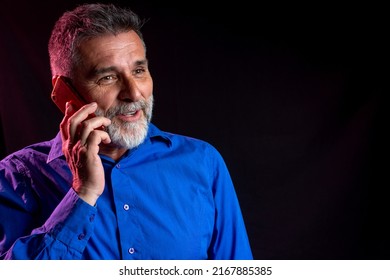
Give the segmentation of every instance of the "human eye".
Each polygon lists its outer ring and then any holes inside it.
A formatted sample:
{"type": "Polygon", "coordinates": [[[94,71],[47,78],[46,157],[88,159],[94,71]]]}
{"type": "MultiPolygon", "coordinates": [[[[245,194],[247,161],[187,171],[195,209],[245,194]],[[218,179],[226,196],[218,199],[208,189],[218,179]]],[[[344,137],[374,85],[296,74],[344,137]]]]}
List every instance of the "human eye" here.
{"type": "Polygon", "coordinates": [[[102,76],[104,77],[99,78],[97,83],[100,85],[108,85],[114,83],[117,79],[116,75],[105,75],[107,76],[102,76]]]}
{"type": "Polygon", "coordinates": [[[137,68],[133,71],[133,74],[138,77],[142,77],[147,71],[148,70],[144,67],[139,67],[137,68]]]}

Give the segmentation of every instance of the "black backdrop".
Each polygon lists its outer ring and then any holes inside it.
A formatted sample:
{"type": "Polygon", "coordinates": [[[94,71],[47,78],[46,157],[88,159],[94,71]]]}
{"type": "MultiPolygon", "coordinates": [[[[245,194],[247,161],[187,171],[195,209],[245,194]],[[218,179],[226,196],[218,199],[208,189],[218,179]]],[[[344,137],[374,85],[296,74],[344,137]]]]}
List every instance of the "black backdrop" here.
{"type": "MultiPolygon", "coordinates": [[[[131,7],[143,17],[149,19],[143,29],[155,87],[155,103],[154,122],[161,129],[204,139],[219,149],[229,167],[241,204],[255,259],[389,259],[390,247],[388,223],[389,205],[389,182],[384,160],[387,147],[384,94],[385,85],[385,8],[376,6],[345,6],[330,3],[304,6],[269,5],[245,1],[219,4],[215,2],[187,1],[175,5],[169,1],[158,4],[148,1],[114,1],[131,7]]],[[[79,1],[54,1],[50,5],[40,1],[2,1],[0,12],[0,97],[0,158],[31,143],[52,138],[57,132],[61,114],[50,100],[51,81],[47,52],[47,43],[53,23],[65,9],[73,8],[79,1]]]]}

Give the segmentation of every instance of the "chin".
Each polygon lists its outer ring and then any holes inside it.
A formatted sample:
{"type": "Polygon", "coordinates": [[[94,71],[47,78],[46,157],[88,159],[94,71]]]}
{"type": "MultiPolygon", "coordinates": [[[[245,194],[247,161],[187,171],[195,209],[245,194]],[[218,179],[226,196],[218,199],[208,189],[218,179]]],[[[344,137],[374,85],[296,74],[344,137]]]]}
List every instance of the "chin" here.
{"type": "Polygon", "coordinates": [[[111,144],[119,148],[126,149],[131,149],[136,147],[143,143],[147,135],[150,121],[151,121],[153,108],[153,95],[151,95],[147,101],[138,101],[131,103],[122,103],[112,108],[105,112],[98,108],[95,114],[111,119],[111,124],[105,129],[109,135],[111,140],[111,144]],[[126,121],[117,117],[119,114],[123,114],[125,112],[134,111],[137,110],[142,110],[142,114],[138,120],[130,121],[126,121]]]}
{"type": "Polygon", "coordinates": [[[145,118],[143,118],[135,122],[126,122],[118,121],[114,119],[111,125],[108,126],[106,131],[109,135],[111,139],[111,144],[119,148],[129,149],[133,149],[143,143],[147,135],[149,123],[145,118]]]}

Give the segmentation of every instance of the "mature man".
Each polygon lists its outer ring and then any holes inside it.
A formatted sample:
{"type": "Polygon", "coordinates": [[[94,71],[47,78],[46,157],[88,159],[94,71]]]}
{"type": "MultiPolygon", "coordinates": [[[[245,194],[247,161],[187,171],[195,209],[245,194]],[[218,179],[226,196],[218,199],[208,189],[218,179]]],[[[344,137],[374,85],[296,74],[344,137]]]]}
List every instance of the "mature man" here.
{"type": "MultiPolygon", "coordinates": [[[[148,67],[145,44],[140,30],[142,23],[138,16],[129,9],[103,4],[86,4],[64,14],[55,24],[49,43],[49,51],[54,87],[61,76],[85,101],[85,105],[79,108],[73,100],[67,102],[64,117],[60,125],[60,131],[55,139],[32,145],[10,155],[0,162],[0,255],[2,259],[251,259],[252,255],[240,208],[230,176],[221,155],[208,143],[192,138],[161,131],[151,123],[153,104],[153,82],[148,67]]],[[[67,91],[59,88],[59,95],[67,91]]]]}

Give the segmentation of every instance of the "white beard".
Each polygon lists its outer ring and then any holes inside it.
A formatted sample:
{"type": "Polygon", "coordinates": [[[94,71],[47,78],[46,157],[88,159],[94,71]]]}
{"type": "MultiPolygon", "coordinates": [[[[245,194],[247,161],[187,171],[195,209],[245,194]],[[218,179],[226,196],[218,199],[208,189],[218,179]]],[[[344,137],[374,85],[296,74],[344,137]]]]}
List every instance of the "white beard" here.
{"type": "Polygon", "coordinates": [[[97,116],[103,116],[111,120],[111,124],[106,127],[106,131],[109,135],[111,140],[111,144],[112,144],[119,148],[131,149],[136,147],[143,143],[147,135],[149,124],[151,120],[152,116],[153,104],[153,94],[148,100],[144,101],[138,101],[130,103],[124,102],[115,107],[111,108],[105,113],[100,109],[98,108],[96,112],[95,112],[97,116]],[[137,110],[142,110],[143,114],[141,118],[134,122],[124,122],[115,117],[116,115],[137,110]]]}

